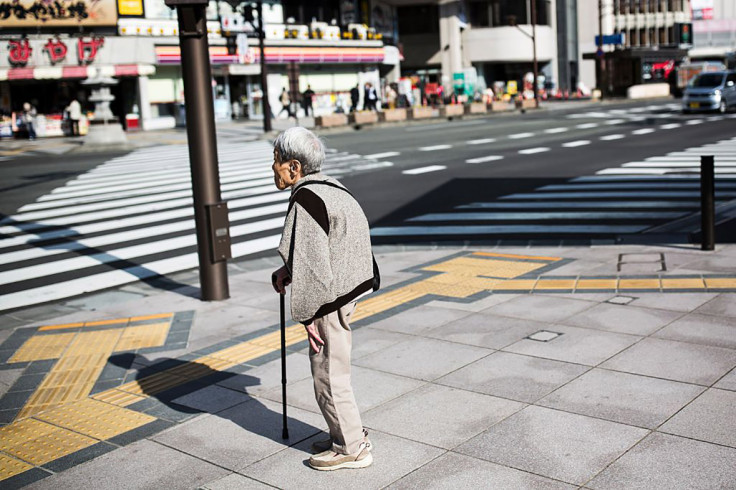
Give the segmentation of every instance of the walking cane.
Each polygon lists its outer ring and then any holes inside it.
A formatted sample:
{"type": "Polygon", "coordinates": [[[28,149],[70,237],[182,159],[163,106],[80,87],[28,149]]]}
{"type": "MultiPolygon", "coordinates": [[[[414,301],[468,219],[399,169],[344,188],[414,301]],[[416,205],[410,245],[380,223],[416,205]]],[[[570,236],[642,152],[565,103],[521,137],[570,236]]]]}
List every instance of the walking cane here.
{"type": "Polygon", "coordinates": [[[286,389],[287,380],[286,379],[286,361],[285,312],[285,294],[279,294],[280,300],[280,318],[281,340],[281,356],[282,378],[282,384],[283,424],[282,439],[289,439],[287,421],[287,412],[286,389]]]}

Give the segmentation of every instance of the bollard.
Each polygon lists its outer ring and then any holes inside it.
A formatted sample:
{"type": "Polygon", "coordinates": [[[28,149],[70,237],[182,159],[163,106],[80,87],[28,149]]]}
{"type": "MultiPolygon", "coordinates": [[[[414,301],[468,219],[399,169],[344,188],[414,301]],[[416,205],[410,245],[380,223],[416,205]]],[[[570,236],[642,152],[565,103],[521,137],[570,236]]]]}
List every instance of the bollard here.
{"type": "Polygon", "coordinates": [[[701,250],[713,251],[715,244],[715,195],[714,168],[714,156],[701,156],[701,173],[700,177],[701,183],[701,250]]]}

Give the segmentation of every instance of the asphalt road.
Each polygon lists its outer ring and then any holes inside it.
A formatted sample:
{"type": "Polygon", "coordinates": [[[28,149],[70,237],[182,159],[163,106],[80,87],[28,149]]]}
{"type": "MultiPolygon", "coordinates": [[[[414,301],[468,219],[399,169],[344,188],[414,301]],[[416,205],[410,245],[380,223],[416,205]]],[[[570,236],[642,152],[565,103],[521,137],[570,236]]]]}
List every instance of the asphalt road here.
{"type": "MultiPolygon", "coordinates": [[[[653,103],[600,105],[500,115],[462,120],[407,124],[324,133],[328,149],[325,172],[339,178],[359,198],[370,220],[374,243],[402,244],[411,242],[608,243],[687,243],[699,240],[699,203],[698,158],[703,152],[717,155],[718,242],[735,241],[736,195],[736,114],[681,116],[674,101],[653,103]]],[[[64,155],[26,156],[0,161],[3,174],[0,216],[0,312],[138,281],[160,282],[160,277],[197,267],[197,259],[186,146],[162,144],[123,155],[64,155]]],[[[275,253],[289,195],[274,188],[270,169],[272,150],[268,141],[242,142],[230,131],[219,135],[218,146],[223,199],[228,200],[234,260],[275,253]]]]}

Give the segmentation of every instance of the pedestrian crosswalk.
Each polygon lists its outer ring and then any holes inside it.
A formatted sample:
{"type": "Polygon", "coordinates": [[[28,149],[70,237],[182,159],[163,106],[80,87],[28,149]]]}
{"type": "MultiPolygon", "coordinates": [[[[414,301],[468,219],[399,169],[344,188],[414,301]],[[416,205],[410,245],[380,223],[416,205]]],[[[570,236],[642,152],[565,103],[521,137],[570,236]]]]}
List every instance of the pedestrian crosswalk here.
{"type": "Polygon", "coordinates": [[[736,138],[645,159],[640,162],[628,162],[618,167],[601,170],[594,175],[573,178],[563,183],[545,185],[528,192],[522,192],[504,195],[493,201],[476,201],[458,205],[446,211],[417,215],[395,225],[377,226],[372,229],[372,235],[379,243],[412,238],[423,241],[439,241],[451,239],[502,239],[522,237],[527,239],[614,238],[624,235],[648,233],[664,229],[663,224],[682,221],[683,227],[666,226],[667,233],[691,233],[698,230],[692,226],[693,220],[682,220],[700,211],[700,155],[715,155],[716,203],[722,210],[731,209],[722,205],[736,199],[736,138]]]}
{"type": "MultiPolygon", "coordinates": [[[[13,215],[0,219],[0,307],[0,311],[56,300],[198,267],[194,226],[188,150],[185,145],[144,148],[110,160],[21,208],[13,215]]],[[[222,198],[228,202],[233,257],[237,258],[272,250],[277,246],[290,195],[275,188],[270,167],[273,156],[271,145],[263,140],[239,144],[220,143],[218,153],[222,198]]],[[[324,171],[336,176],[390,167],[393,163],[330,149],[327,154],[324,171]]]]}

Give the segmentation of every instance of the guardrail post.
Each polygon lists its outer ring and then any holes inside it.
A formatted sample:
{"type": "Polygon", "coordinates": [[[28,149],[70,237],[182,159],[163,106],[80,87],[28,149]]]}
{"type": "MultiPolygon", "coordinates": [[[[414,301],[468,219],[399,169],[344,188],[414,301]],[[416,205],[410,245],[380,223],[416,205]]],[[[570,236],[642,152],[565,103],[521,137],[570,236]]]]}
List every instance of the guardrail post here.
{"type": "Polygon", "coordinates": [[[701,173],[700,177],[701,189],[701,250],[713,251],[715,246],[715,193],[714,170],[714,156],[701,156],[701,173]]]}

